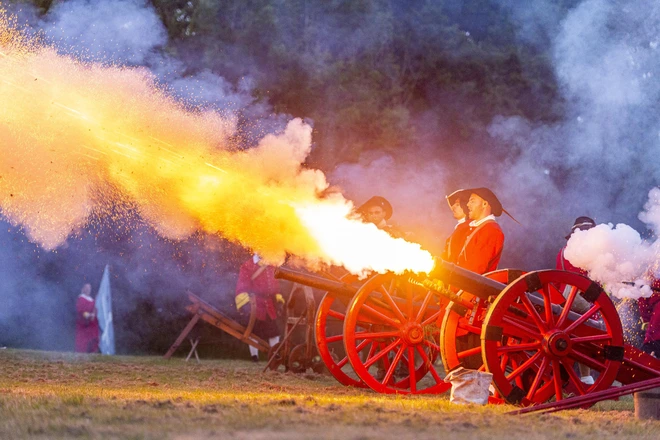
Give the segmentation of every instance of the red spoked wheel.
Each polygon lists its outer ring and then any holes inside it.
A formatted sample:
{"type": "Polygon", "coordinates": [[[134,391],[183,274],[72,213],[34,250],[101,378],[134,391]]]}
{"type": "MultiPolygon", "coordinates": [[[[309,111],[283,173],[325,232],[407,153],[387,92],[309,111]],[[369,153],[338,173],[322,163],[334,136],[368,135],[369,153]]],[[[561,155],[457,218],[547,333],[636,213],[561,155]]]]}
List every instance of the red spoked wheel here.
{"type": "MultiPolygon", "coordinates": [[[[459,367],[484,371],[485,367],[482,360],[480,339],[482,323],[488,309],[489,302],[483,300],[465,291],[457,292],[461,302],[449,302],[440,328],[441,354],[443,366],[447,372],[459,367]]],[[[503,269],[483,274],[488,278],[507,285],[524,273],[520,270],[510,269],[503,269]]]]}
{"type": "Polygon", "coordinates": [[[493,374],[493,385],[509,403],[527,405],[543,403],[552,399],[561,400],[567,387],[582,395],[598,391],[609,387],[615,379],[624,355],[622,326],[613,303],[598,284],[579,274],[555,270],[529,272],[507,286],[492,304],[483,323],[481,336],[482,354],[486,369],[493,374]],[[585,385],[574,370],[576,362],[585,365],[599,373],[593,385],[585,385]],[[577,296],[584,298],[590,306],[584,313],[575,312],[577,296]],[[562,291],[566,296],[565,304],[558,304],[555,298],[563,298],[562,291]]]}
{"type": "Polygon", "coordinates": [[[378,393],[423,394],[435,394],[444,392],[451,388],[451,384],[442,380],[434,364],[439,352],[437,322],[445,310],[438,305],[438,299],[433,293],[408,282],[404,277],[397,277],[391,274],[373,276],[362,286],[349,304],[344,325],[344,344],[348,358],[355,372],[363,382],[378,393]]]}
{"type": "Polygon", "coordinates": [[[324,297],[321,302],[318,309],[315,321],[315,339],[318,352],[320,357],[330,373],[343,385],[357,387],[366,388],[367,386],[354,372],[345,352],[344,343],[343,327],[346,314],[346,306],[341,299],[337,299],[333,295],[328,293],[324,297]]]}

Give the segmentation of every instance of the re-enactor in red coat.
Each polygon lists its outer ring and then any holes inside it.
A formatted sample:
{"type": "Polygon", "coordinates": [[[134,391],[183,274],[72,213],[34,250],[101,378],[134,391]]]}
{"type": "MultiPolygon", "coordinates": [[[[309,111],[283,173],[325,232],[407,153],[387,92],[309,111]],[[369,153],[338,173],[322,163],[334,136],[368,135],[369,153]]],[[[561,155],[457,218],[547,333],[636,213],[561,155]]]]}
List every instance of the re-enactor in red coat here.
{"type": "MultiPolygon", "coordinates": [[[[559,252],[556,259],[556,269],[568,271],[581,274],[581,275],[588,276],[588,272],[581,268],[577,267],[570,263],[570,261],[565,258],[564,253],[566,246],[564,246],[559,252]]],[[[571,232],[565,238],[568,240],[575,231],[580,230],[587,230],[596,226],[595,221],[587,216],[582,216],[577,218],[571,228],[571,232]]]]}
{"type": "MultiPolygon", "coordinates": [[[[588,276],[588,271],[573,265],[570,261],[566,259],[564,253],[566,246],[564,246],[559,252],[556,258],[556,269],[563,270],[580,274],[584,276],[588,276]]],[[[576,219],[569,234],[565,237],[568,241],[572,234],[577,230],[587,230],[596,226],[595,221],[589,217],[581,216],[576,219]]],[[[591,304],[578,295],[574,297],[573,303],[571,309],[575,312],[582,314],[591,309],[591,304]]],[[[580,363],[578,366],[581,376],[580,380],[585,384],[590,386],[594,384],[594,380],[591,374],[590,368],[586,365],[580,363]]],[[[563,293],[560,297],[555,291],[555,289],[551,289],[550,297],[554,303],[563,304],[566,300],[569,293],[565,285],[560,285],[559,290],[563,293]]]]}
{"type": "Polygon", "coordinates": [[[470,195],[467,205],[469,213],[469,231],[455,264],[465,269],[481,274],[496,270],[501,257],[504,241],[504,235],[496,219],[503,211],[509,215],[493,192],[487,188],[475,188],[470,190],[470,195]]]}
{"type": "Polygon", "coordinates": [[[94,353],[99,352],[99,327],[96,315],[95,303],[91,295],[91,284],[85,284],[82,289],[81,293],[78,297],[76,305],[76,323],[75,346],[75,351],[83,353],[94,353]]]}
{"type": "Polygon", "coordinates": [[[564,254],[566,247],[565,245],[559,252],[556,258],[556,269],[563,270],[571,272],[578,273],[585,276],[588,276],[588,272],[581,268],[577,267],[570,263],[570,261],[565,258],[564,254]]]}
{"type": "Polygon", "coordinates": [[[443,252],[441,258],[448,262],[455,263],[469,233],[470,229],[467,217],[467,204],[470,194],[469,190],[460,189],[445,197],[452,212],[453,217],[457,220],[454,230],[446,240],[443,252]]]}
{"type": "Polygon", "coordinates": [[[640,298],[638,301],[641,318],[647,325],[644,342],[641,348],[646,352],[654,354],[655,358],[660,358],[660,291],[660,280],[655,280],[652,285],[654,292],[650,298],[640,298]]]}
{"type": "Polygon", "coordinates": [[[239,273],[236,289],[236,295],[246,292],[255,294],[256,304],[256,317],[258,321],[263,321],[269,318],[273,321],[277,316],[275,305],[275,296],[280,293],[279,283],[274,275],[275,267],[266,265],[260,265],[256,258],[251,258],[242,264],[239,273]]]}
{"type": "MultiPolygon", "coordinates": [[[[259,256],[255,254],[252,258],[243,263],[239,271],[239,275],[236,287],[236,305],[239,310],[249,302],[249,294],[254,294],[257,320],[253,329],[254,333],[262,339],[268,340],[270,347],[279,342],[279,329],[276,322],[277,314],[275,301],[284,302],[280,292],[279,281],[274,277],[275,267],[261,263],[259,256]]],[[[250,346],[250,352],[253,360],[258,362],[258,349],[250,346]]]]}
{"type": "MultiPolygon", "coordinates": [[[[564,255],[567,246],[565,246],[557,253],[555,269],[563,270],[580,274],[588,278],[588,271],[573,265],[564,255]]],[[[587,230],[597,226],[594,220],[585,216],[581,216],[576,219],[571,229],[571,232],[565,237],[568,241],[572,234],[578,230],[587,230]]],[[[580,297],[578,295],[574,300],[573,307],[575,312],[583,313],[591,307],[591,305],[580,297]]],[[[566,298],[557,297],[553,288],[551,291],[551,298],[554,302],[562,304],[566,298]]],[[[559,290],[563,292],[564,296],[568,294],[564,291],[564,285],[561,285],[559,290]]]]}

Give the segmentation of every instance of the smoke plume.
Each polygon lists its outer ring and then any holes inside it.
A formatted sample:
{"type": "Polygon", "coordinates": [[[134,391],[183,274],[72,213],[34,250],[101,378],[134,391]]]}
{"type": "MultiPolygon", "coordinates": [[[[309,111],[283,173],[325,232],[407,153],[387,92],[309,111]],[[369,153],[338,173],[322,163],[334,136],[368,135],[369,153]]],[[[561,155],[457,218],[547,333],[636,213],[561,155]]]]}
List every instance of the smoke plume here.
{"type": "MultiPolygon", "coordinates": [[[[571,263],[588,271],[590,278],[602,283],[606,289],[619,298],[630,297],[635,298],[651,296],[650,284],[660,275],[658,269],[660,250],[660,239],[654,242],[643,240],[639,233],[626,224],[619,224],[614,227],[611,223],[598,225],[591,229],[583,231],[577,230],[570,237],[564,255],[571,263]],[[635,285],[623,284],[627,282],[635,285]]],[[[653,188],[649,194],[649,200],[645,206],[646,210],[638,215],[658,236],[658,213],[660,209],[660,188],[653,188]]]]}

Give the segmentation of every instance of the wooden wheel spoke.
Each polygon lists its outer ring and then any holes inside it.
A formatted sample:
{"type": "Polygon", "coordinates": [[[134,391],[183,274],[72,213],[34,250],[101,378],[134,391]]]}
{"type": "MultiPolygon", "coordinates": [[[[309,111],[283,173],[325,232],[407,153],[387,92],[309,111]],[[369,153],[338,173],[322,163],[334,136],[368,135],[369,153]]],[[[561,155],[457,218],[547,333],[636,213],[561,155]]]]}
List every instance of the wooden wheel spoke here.
{"type": "Polygon", "coordinates": [[[534,342],[532,343],[517,344],[497,347],[497,354],[507,352],[517,352],[533,350],[537,350],[541,348],[541,342],[534,342]]]}
{"type": "Polygon", "coordinates": [[[516,368],[507,376],[505,375],[506,380],[511,380],[519,377],[522,372],[529,368],[532,364],[538,360],[542,353],[543,352],[539,351],[516,368]]]}
{"type": "MultiPolygon", "coordinates": [[[[367,355],[367,361],[372,358],[378,347],[378,346],[377,342],[372,341],[368,340],[366,340],[362,342],[366,345],[365,346],[370,343],[371,344],[367,355]]],[[[362,349],[358,349],[358,353],[362,351],[362,349]]],[[[362,345],[362,344],[363,343],[359,344],[362,345]]]]}
{"type": "Polygon", "coordinates": [[[567,355],[577,361],[587,366],[600,372],[606,370],[606,365],[600,362],[595,359],[584,354],[577,350],[573,346],[573,350],[567,355]]]}
{"type": "Polygon", "coordinates": [[[421,325],[423,327],[430,325],[437,321],[437,320],[441,314],[445,312],[445,309],[441,309],[434,313],[422,322],[421,325]]]}
{"type": "Polygon", "coordinates": [[[552,307],[551,296],[550,292],[551,284],[547,284],[543,286],[542,294],[544,302],[545,320],[551,328],[554,324],[554,316],[552,307]]]}
{"type": "Polygon", "coordinates": [[[587,336],[581,337],[577,337],[571,338],[571,340],[574,344],[576,343],[599,342],[610,341],[612,340],[612,336],[606,333],[604,334],[587,336]]]}
{"type": "Polygon", "coordinates": [[[542,381],[544,375],[549,363],[550,358],[546,356],[542,361],[538,371],[526,396],[527,399],[531,401],[534,395],[538,389],[542,381]]]}
{"type": "Polygon", "coordinates": [[[407,307],[407,316],[411,318],[411,320],[414,314],[413,309],[414,311],[413,300],[413,293],[412,286],[410,283],[406,283],[405,286],[405,295],[407,307]]]}
{"type": "MultiPolygon", "coordinates": [[[[588,320],[592,315],[600,310],[600,304],[594,304],[590,309],[577,319],[570,324],[563,330],[568,334],[588,320]]],[[[558,325],[559,327],[559,322],[558,325]]]]}
{"type": "Polygon", "coordinates": [[[538,313],[536,309],[528,297],[527,293],[523,293],[520,297],[522,303],[527,310],[532,319],[540,331],[544,332],[547,331],[547,327],[545,323],[538,313]]]}
{"type": "Polygon", "coordinates": [[[504,354],[504,355],[500,357],[500,370],[504,372],[506,370],[506,366],[508,362],[509,357],[508,354],[504,354]]]}
{"type": "Polygon", "coordinates": [[[415,322],[420,322],[422,319],[430,301],[433,296],[432,292],[428,291],[426,295],[422,304],[415,318],[415,322]]]}
{"type": "Polygon", "coordinates": [[[412,394],[416,393],[416,372],[414,362],[414,347],[410,346],[408,348],[408,360],[409,378],[410,390],[412,394]]]}
{"type": "Polygon", "coordinates": [[[562,400],[562,396],[563,392],[562,390],[563,386],[561,379],[561,373],[560,364],[558,360],[553,360],[552,362],[553,376],[553,380],[556,399],[558,401],[562,400]]]}
{"type": "Polygon", "coordinates": [[[578,391],[579,395],[584,395],[586,392],[584,388],[584,385],[573,369],[573,365],[572,365],[565,359],[561,359],[561,364],[563,365],[569,376],[570,381],[571,381],[578,391]]]}
{"type": "Polygon", "coordinates": [[[326,343],[333,343],[342,341],[344,337],[343,334],[338,334],[340,335],[331,336],[326,338],[326,343]]]}
{"type": "Polygon", "coordinates": [[[394,373],[397,365],[402,357],[405,347],[402,343],[401,345],[396,353],[394,358],[386,373],[386,374],[381,383],[383,384],[387,384],[390,380],[394,373]]]}
{"type": "Polygon", "coordinates": [[[424,345],[434,350],[439,352],[440,350],[440,346],[426,339],[423,341],[424,345]]]}
{"type": "Polygon", "coordinates": [[[356,339],[370,339],[387,338],[400,336],[398,331],[388,331],[386,332],[360,332],[355,334],[356,339]]]}
{"type": "MultiPolygon", "coordinates": [[[[521,377],[518,375],[513,378],[513,379],[518,387],[522,389],[524,388],[524,386],[521,377]]],[[[513,371],[517,370],[519,368],[519,364],[517,360],[513,357],[511,357],[510,360],[513,371]]]]}
{"type": "Polygon", "coordinates": [[[422,347],[417,344],[416,349],[420,355],[424,364],[428,366],[430,372],[436,383],[443,383],[444,381],[439,376],[433,364],[429,358],[427,354],[422,348],[422,347]]]}
{"type": "MultiPolygon", "coordinates": [[[[508,324],[509,326],[518,331],[525,337],[530,337],[537,340],[541,339],[540,333],[534,329],[528,326],[528,324],[513,318],[510,316],[504,316],[502,319],[504,323],[508,324]]],[[[511,328],[505,328],[505,334],[519,337],[522,335],[513,332],[511,328]]]]}
{"type": "Polygon", "coordinates": [[[562,311],[557,321],[557,327],[561,328],[568,315],[570,311],[574,301],[577,294],[578,288],[575,286],[570,286],[570,291],[565,303],[564,303],[562,311]]]}
{"type": "Polygon", "coordinates": [[[470,356],[477,355],[481,353],[481,346],[479,346],[466,350],[458,352],[457,353],[457,358],[462,359],[470,356]]]}
{"type": "Polygon", "coordinates": [[[402,322],[409,321],[403,314],[397,305],[388,291],[384,289],[381,284],[381,293],[384,300],[389,306],[398,319],[402,322]]]}
{"type": "MultiPolygon", "coordinates": [[[[370,356],[364,364],[364,366],[368,368],[381,358],[384,358],[384,363],[389,366],[389,360],[385,355],[391,351],[397,345],[401,343],[401,341],[398,337],[397,339],[388,345],[376,354],[370,356]]],[[[384,345],[383,343],[378,345],[384,345]]]]}
{"type": "Polygon", "coordinates": [[[389,368],[391,364],[391,360],[389,355],[390,351],[383,348],[385,344],[381,343],[380,342],[379,346],[383,352],[387,354],[381,358],[382,360],[382,364],[386,371],[389,368]]]}
{"type": "Polygon", "coordinates": [[[328,316],[334,318],[338,320],[343,321],[345,320],[345,314],[343,313],[332,310],[329,310],[327,314],[328,316]]]}
{"type": "Polygon", "coordinates": [[[343,358],[336,364],[339,368],[341,368],[346,365],[347,361],[348,363],[348,358],[347,356],[343,358]]]}
{"type": "Polygon", "coordinates": [[[395,290],[395,279],[391,277],[389,287],[387,290],[389,292],[394,292],[395,290]]]}
{"type": "MultiPolygon", "coordinates": [[[[359,354],[371,341],[369,340],[365,340],[356,345],[356,350],[359,354]]],[[[370,352],[371,354],[371,349],[370,352]]]]}
{"type": "MultiPolygon", "coordinates": [[[[363,313],[368,316],[379,321],[383,324],[389,325],[391,327],[398,328],[400,325],[400,323],[370,306],[365,304],[360,308],[360,316],[363,313]]],[[[367,318],[364,322],[370,322],[367,318]]]]}

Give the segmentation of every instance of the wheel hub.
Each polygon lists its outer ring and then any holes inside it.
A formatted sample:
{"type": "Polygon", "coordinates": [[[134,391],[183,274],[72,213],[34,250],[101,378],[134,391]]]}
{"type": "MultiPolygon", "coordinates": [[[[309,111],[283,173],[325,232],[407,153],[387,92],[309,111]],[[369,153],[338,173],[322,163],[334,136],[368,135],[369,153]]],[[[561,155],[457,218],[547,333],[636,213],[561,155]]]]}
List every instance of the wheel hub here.
{"type": "Polygon", "coordinates": [[[407,344],[412,345],[416,345],[421,343],[424,339],[424,330],[420,323],[407,323],[402,327],[403,338],[407,344]]]}
{"type": "Polygon", "coordinates": [[[543,347],[545,351],[549,354],[556,356],[562,357],[567,355],[571,350],[572,343],[569,335],[562,331],[556,330],[552,331],[545,335],[543,342],[543,347]]]}

